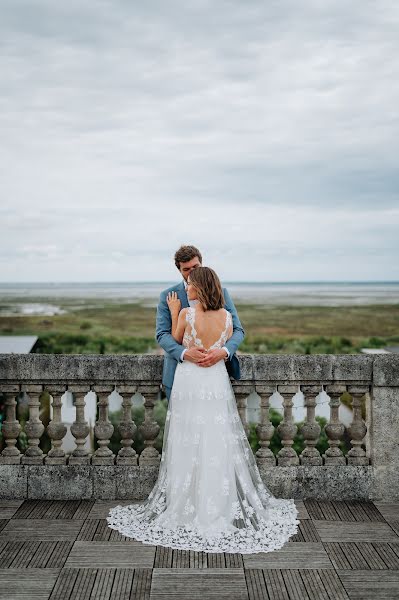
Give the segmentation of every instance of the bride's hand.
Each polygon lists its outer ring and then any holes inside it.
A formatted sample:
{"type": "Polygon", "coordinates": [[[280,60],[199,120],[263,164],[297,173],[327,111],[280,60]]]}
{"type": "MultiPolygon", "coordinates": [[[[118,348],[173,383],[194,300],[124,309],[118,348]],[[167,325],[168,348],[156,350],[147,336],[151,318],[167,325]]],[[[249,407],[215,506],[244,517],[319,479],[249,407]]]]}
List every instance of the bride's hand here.
{"type": "Polygon", "coordinates": [[[179,313],[181,308],[181,302],[178,297],[176,292],[169,292],[166,299],[170,312],[174,314],[179,313]]]}

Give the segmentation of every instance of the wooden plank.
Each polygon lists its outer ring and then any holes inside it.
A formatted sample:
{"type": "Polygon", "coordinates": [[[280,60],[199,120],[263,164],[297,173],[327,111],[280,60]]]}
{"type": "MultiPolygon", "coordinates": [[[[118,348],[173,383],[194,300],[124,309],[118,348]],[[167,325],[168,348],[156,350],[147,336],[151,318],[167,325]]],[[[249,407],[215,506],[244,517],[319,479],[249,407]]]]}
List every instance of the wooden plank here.
{"type": "Polygon", "coordinates": [[[83,568],[78,570],[78,575],[76,579],[71,600],[87,600],[90,596],[93,588],[96,575],[98,569],[92,568],[83,568]]]}
{"type": "Polygon", "coordinates": [[[70,598],[73,600],[72,592],[77,578],[79,573],[77,569],[62,569],[53,589],[49,600],[69,600],[70,598]]]}
{"type": "Polygon", "coordinates": [[[371,502],[364,502],[362,505],[363,510],[366,512],[369,517],[371,521],[380,522],[384,522],[385,520],[384,516],[383,516],[373,502],[369,501],[371,502]]]}
{"type": "Polygon", "coordinates": [[[89,517],[91,511],[95,503],[94,501],[88,500],[82,500],[77,508],[75,513],[72,518],[78,520],[84,520],[89,517]]]}
{"type": "Polygon", "coordinates": [[[311,519],[323,519],[324,517],[323,513],[320,507],[319,508],[319,504],[316,500],[308,499],[304,501],[305,506],[309,515],[311,519]]]}
{"type": "Polygon", "coordinates": [[[69,555],[73,547],[73,542],[57,541],[53,553],[52,553],[46,566],[48,568],[60,568],[64,566],[69,555]]]}
{"type": "Polygon", "coordinates": [[[340,520],[340,516],[335,509],[334,504],[330,501],[319,501],[319,508],[320,508],[323,515],[326,520],[340,520]]]}
{"type": "Polygon", "coordinates": [[[29,564],[29,568],[46,568],[48,562],[56,547],[57,542],[39,542],[39,546],[31,561],[29,564]]]}
{"type": "Polygon", "coordinates": [[[208,553],[208,568],[216,569],[219,568],[224,568],[226,567],[225,562],[225,557],[224,553],[215,553],[211,552],[213,553],[208,553]]]}
{"type": "Polygon", "coordinates": [[[39,500],[25,500],[18,509],[15,513],[12,518],[15,519],[27,519],[36,506],[39,502],[39,500]]]}
{"type": "Polygon", "coordinates": [[[349,598],[338,576],[335,571],[331,570],[318,570],[318,573],[322,581],[326,591],[328,595],[329,600],[348,600],[349,598]]]}
{"type": "Polygon", "coordinates": [[[0,569],[0,579],[1,583],[0,590],[0,600],[48,600],[49,596],[57,578],[59,571],[55,569],[0,569]]]}
{"type": "Polygon", "coordinates": [[[376,543],[378,542],[372,544],[381,559],[383,560],[389,569],[399,569],[399,558],[390,546],[389,544],[385,543],[376,543]]]}
{"type": "MultiPolygon", "coordinates": [[[[190,559],[190,568],[208,568],[207,554],[206,552],[200,551],[189,551],[190,559]]],[[[154,566],[155,568],[155,563],[154,566]]]]}
{"type": "Polygon", "coordinates": [[[0,519],[4,519],[6,520],[12,518],[15,514],[21,505],[23,501],[21,500],[0,500],[0,519]]]}
{"type": "MultiPolygon", "coordinates": [[[[248,600],[248,595],[244,572],[240,569],[222,569],[218,568],[214,569],[153,569],[152,575],[151,594],[151,600],[165,600],[165,598],[183,600],[248,600]]],[[[132,591],[132,598],[135,598],[134,593],[135,588],[133,586],[132,591]]],[[[149,568],[147,577],[150,577],[151,570],[149,568]]]]}
{"type": "Polygon", "coordinates": [[[116,571],[116,569],[98,569],[96,575],[93,587],[90,598],[94,600],[108,600],[111,598],[111,594],[116,571]]]}
{"type": "Polygon", "coordinates": [[[281,569],[287,569],[310,568],[316,569],[323,568],[334,568],[324,548],[322,543],[310,542],[296,542],[298,543],[286,544],[283,548],[267,553],[243,554],[243,561],[246,568],[281,569]]]}
{"type": "Polygon", "coordinates": [[[154,568],[172,568],[173,554],[173,550],[174,549],[162,546],[157,546],[154,561],[154,568]]]}
{"type": "Polygon", "coordinates": [[[279,569],[272,569],[268,570],[264,570],[263,572],[265,583],[269,596],[270,600],[290,600],[284,581],[281,570],[279,569]]]}
{"type": "Polygon", "coordinates": [[[241,554],[239,553],[224,553],[225,560],[225,564],[226,568],[242,568],[244,567],[243,558],[241,554]]]}
{"type": "Polygon", "coordinates": [[[367,521],[367,522],[371,520],[367,512],[364,508],[364,503],[360,501],[354,500],[349,500],[345,502],[347,506],[352,513],[355,518],[355,520],[359,522],[363,521],[367,521]]]}
{"type": "Polygon", "coordinates": [[[189,551],[180,549],[174,549],[173,553],[172,564],[172,568],[189,568],[189,551]]]}
{"type": "Polygon", "coordinates": [[[31,560],[38,549],[39,545],[39,542],[25,542],[18,553],[13,560],[10,565],[11,568],[27,568],[31,560]]]}
{"type": "Polygon", "coordinates": [[[149,600],[150,598],[152,575],[152,569],[148,568],[135,568],[133,581],[132,586],[131,594],[132,598],[139,600],[149,600]]]}
{"type": "Polygon", "coordinates": [[[326,591],[321,578],[317,570],[305,569],[300,571],[300,573],[305,587],[310,600],[329,600],[329,597],[326,591]]]}
{"type": "Polygon", "coordinates": [[[262,569],[245,569],[245,574],[249,600],[270,600],[269,594],[268,594],[262,569]]]}
{"type": "Polygon", "coordinates": [[[367,570],[369,571],[357,570],[343,571],[339,570],[337,573],[344,586],[347,593],[352,600],[374,600],[381,598],[394,600],[398,600],[399,578],[399,571],[367,570]]]}
{"type": "Polygon", "coordinates": [[[112,600],[135,600],[133,595],[131,595],[131,591],[133,582],[134,570],[130,569],[117,569],[115,573],[111,595],[112,600]]]}
{"type": "Polygon", "coordinates": [[[66,503],[66,501],[57,500],[52,502],[50,506],[46,512],[43,518],[54,519],[60,518],[59,517],[59,515],[63,509],[66,503]]]}
{"type": "Polygon", "coordinates": [[[2,553],[2,557],[1,568],[9,568],[15,558],[21,550],[23,546],[24,542],[20,541],[10,541],[5,548],[2,553]]]}
{"type": "Polygon", "coordinates": [[[320,537],[323,542],[360,542],[364,541],[368,542],[389,541],[399,541],[399,538],[387,523],[373,522],[342,522],[322,520],[314,520],[313,522],[320,537]]]}
{"type": "Polygon", "coordinates": [[[346,504],[342,501],[332,501],[331,503],[339,517],[341,521],[354,521],[356,520],[354,516],[346,504]]]}
{"type": "Polygon", "coordinates": [[[282,572],[284,581],[290,598],[295,598],[295,600],[309,600],[309,597],[307,593],[306,588],[301,577],[299,570],[291,569],[293,570],[283,570],[282,572]]]}
{"type": "Polygon", "coordinates": [[[109,513],[110,509],[116,506],[122,506],[135,505],[141,502],[129,500],[99,500],[95,501],[87,518],[102,519],[106,519],[109,513]]]}
{"type": "Polygon", "coordinates": [[[310,516],[307,510],[303,500],[295,500],[295,504],[298,511],[298,519],[310,519],[310,516]]]}
{"type": "Polygon", "coordinates": [[[343,549],[341,544],[336,542],[326,542],[322,544],[326,550],[329,557],[335,569],[341,569],[343,570],[351,568],[351,565],[343,549]]]}
{"type": "Polygon", "coordinates": [[[155,551],[155,547],[137,541],[131,544],[112,542],[96,542],[76,541],[73,546],[65,564],[66,568],[93,568],[99,565],[103,568],[113,568],[124,567],[128,568],[143,567],[153,567],[155,551]]]}
{"type": "Polygon", "coordinates": [[[53,501],[49,500],[39,500],[30,513],[29,516],[30,519],[40,519],[44,518],[47,511],[51,506],[53,501]]]}
{"type": "Polygon", "coordinates": [[[393,531],[399,536],[399,520],[395,521],[389,521],[389,523],[393,531]]]}
{"type": "Polygon", "coordinates": [[[0,535],[1,539],[28,541],[28,540],[45,541],[61,540],[68,541],[75,540],[82,526],[82,522],[73,520],[52,520],[30,519],[11,519],[3,530],[0,535]]]}
{"type": "Polygon", "coordinates": [[[0,531],[1,533],[2,529],[4,529],[8,522],[8,519],[0,519],[0,531]]]}
{"type": "Polygon", "coordinates": [[[388,522],[393,521],[399,521],[399,503],[379,502],[374,502],[374,504],[377,509],[388,522]]]}
{"type": "Polygon", "coordinates": [[[93,541],[108,541],[113,530],[109,527],[107,521],[104,519],[100,519],[99,521],[98,519],[98,524],[95,532],[93,537],[93,541]]]}
{"type": "Polygon", "coordinates": [[[123,542],[127,542],[138,541],[133,538],[123,535],[118,531],[113,529],[109,528],[109,532],[108,541],[123,542]]]}
{"type": "Polygon", "coordinates": [[[304,520],[300,525],[304,540],[302,541],[309,542],[321,542],[320,537],[312,520],[304,520]]]}
{"type": "Polygon", "coordinates": [[[359,549],[359,545],[354,542],[350,542],[346,543],[342,543],[341,546],[342,549],[345,554],[352,569],[370,569],[369,565],[363,556],[359,549]]]}
{"type": "MultiPolygon", "coordinates": [[[[75,515],[81,503],[82,502],[78,500],[74,500],[72,501],[66,501],[65,500],[64,505],[57,518],[64,519],[71,519],[76,518],[75,515]]],[[[82,519],[86,518],[82,514],[81,519],[82,519]]]]}
{"type": "Polygon", "coordinates": [[[75,541],[92,541],[96,531],[98,524],[99,520],[94,520],[88,519],[84,521],[78,534],[75,541]]]}
{"type": "Polygon", "coordinates": [[[365,542],[361,542],[363,543],[358,544],[359,549],[362,554],[366,560],[368,564],[370,569],[374,570],[381,569],[387,569],[388,567],[379,555],[375,548],[373,543],[365,542]]]}

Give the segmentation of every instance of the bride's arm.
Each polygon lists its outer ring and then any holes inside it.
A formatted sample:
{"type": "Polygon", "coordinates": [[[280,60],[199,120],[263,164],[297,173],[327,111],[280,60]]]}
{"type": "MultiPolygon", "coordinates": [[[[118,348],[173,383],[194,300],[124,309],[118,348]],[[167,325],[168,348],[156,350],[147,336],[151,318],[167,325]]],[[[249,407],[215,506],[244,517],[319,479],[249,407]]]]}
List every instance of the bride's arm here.
{"type": "Polygon", "coordinates": [[[171,334],[174,339],[181,344],[183,338],[186,322],[186,318],[187,308],[180,310],[181,306],[181,303],[177,295],[177,293],[172,291],[168,295],[166,299],[170,311],[171,317],[171,334]]]}
{"type": "Polygon", "coordinates": [[[177,342],[181,344],[182,342],[186,326],[186,318],[187,308],[183,308],[178,314],[172,314],[172,330],[171,332],[173,337],[177,342]]]}

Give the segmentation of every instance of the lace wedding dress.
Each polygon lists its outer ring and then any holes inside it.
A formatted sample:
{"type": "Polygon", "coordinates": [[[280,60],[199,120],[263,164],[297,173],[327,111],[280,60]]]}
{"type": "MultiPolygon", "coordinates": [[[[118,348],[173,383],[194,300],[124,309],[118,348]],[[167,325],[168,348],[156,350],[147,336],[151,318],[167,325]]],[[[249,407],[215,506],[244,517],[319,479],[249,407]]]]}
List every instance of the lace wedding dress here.
{"type": "MultiPolygon", "coordinates": [[[[292,499],[276,499],[263,483],[238,412],[232,386],[223,359],[211,367],[204,368],[185,360],[177,365],[165,423],[163,445],[158,479],[147,499],[142,503],[112,508],[107,519],[109,527],[146,544],[166,546],[171,548],[210,552],[252,553],[273,551],[283,546],[291,536],[297,532],[297,509],[292,499]]],[[[195,308],[189,307],[186,316],[188,324],[183,340],[184,347],[203,346],[195,329],[195,308]]],[[[225,344],[232,315],[226,310],[225,328],[219,339],[211,348],[220,348],[225,344]]]]}

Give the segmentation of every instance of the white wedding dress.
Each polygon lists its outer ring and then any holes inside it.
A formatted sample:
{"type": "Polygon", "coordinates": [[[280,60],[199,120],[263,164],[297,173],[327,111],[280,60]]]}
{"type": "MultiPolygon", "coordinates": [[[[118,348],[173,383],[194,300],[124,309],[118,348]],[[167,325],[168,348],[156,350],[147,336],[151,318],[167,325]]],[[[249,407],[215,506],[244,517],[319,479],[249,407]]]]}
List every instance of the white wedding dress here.
{"type": "MultiPolygon", "coordinates": [[[[109,527],[146,544],[166,546],[171,548],[219,553],[224,552],[247,554],[272,551],[283,546],[298,529],[297,509],[292,499],[276,499],[263,483],[237,409],[234,393],[224,361],[222,360],[211,367],[204,368],[186,360],[177,365],[165,422],[163,447],[158,478],[152,491],[144,502],[126,506],[117,506],[111,509],[107,519],[109,527]]],[[[195,329],[195,308],[189,307],[186,316],[189,325],[182,341],[185,347],[202,346],[195,329]]],[[[211,348],[220,348],[225,344],[232,315],[226,310],[225,328],[219,339],[211,348]]]]}

